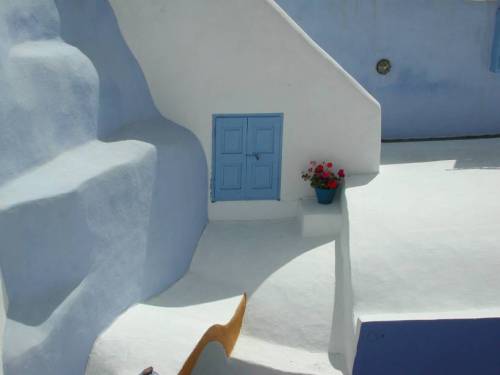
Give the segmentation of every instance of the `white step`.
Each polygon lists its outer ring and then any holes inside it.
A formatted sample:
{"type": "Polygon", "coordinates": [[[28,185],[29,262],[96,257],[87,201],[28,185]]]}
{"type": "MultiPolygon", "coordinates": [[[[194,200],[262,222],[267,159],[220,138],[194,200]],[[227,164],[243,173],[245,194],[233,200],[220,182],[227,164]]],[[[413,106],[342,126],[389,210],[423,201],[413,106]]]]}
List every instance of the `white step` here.
{"type": "Polygon", "coordinates": [[[340,191],[337,194],[333,202],[328,205],[320,204],[314,199],[303,199],[300,201],[299,212],[299,219],[301,226],[302,234],[304,237],[327,236],[335,236],[339,233],[342,223],[342,215],[339,202],[340,191]]]}

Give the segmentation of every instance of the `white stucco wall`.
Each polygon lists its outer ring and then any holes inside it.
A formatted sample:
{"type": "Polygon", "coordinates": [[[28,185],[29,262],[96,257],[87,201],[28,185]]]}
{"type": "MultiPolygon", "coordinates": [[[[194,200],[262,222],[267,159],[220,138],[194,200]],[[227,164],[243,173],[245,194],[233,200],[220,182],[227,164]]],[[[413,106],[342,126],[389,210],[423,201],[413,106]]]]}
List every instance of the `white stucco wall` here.
{"type": "Polygon", "coordinates": [[[254,202],[218,203],[208,205],[210,218],[237,218],[265,216],[288,216],[294,213],[296,200],[313,191],[300,180],[299,172],[309,159],[331,159],[351,173],[377,172],[379,163],[381,110],[378,103],[327,54],[323,51],[271,0],[216,0],[210,1],[188,0],[158,0],[145,2],[133,0],[110,0],[125,38],[143,69],[154,99],[162,114],[192,130],[201,141],[210,165],[212,145],[212,113],[284,113],[283,158],[281,188],[281,202],[265,205],[254,202]]]}

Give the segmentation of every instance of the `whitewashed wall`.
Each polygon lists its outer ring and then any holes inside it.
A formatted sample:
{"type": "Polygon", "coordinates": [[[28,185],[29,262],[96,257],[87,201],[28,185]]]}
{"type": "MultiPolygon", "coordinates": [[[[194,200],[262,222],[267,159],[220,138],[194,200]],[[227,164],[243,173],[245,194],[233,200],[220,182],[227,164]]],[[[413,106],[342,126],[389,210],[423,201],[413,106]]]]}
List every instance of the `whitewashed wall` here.
{"type": "Polygon", "coordinates": [[[209,204],[209,218],[250,218],[254,216],[289,216],[293,214],[296,200],[313,192],[300,180],[299,173],[309,159],[332,159],[351,173],[377,172],[379,163],[381,110],[378,103],[327,54],[323,51],[271,0],[214,0],[210,1],[188,0],[111,0],[122,32],[143,69],[155,102],[162,114],[192,130],[200,139],[210,164],[212,145],[212,113],[251,113],[284,112],[284,128],[281,202],[263,204],[258,202],[222,203],[209,204]]]}

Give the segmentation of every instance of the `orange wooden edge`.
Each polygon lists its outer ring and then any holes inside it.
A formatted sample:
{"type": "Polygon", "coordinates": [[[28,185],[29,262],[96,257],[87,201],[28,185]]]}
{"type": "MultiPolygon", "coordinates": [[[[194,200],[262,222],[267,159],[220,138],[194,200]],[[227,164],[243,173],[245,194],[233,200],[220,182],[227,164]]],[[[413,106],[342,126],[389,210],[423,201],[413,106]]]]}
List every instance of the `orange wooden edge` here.
{"type": "Polygon", "coordinates": [[[247,296],[245,292],[242,299],[230,321],[225,325],[216,324],[210,327],[201,338],[194,349],[188,357],[178,375],[190,375],[196,364],[203,350],[209,342],[218,341],[224,348],[226,355],[229,357],[234,347],[239,336],[243,321],[247,300],[247,296]]]}

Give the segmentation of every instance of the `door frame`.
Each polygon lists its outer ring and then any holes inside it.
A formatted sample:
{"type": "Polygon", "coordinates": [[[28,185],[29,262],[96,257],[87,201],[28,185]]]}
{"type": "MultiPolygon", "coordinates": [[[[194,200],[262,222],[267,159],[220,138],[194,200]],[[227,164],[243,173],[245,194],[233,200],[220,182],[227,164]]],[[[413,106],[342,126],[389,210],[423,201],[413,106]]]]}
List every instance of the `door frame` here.
{"type": "MultiPolygon", "coordinates": [[[[278,162],[278,187],[277,185],[278,193],[277,198],[272,200],[281,201],[281,183],[282,163],[283,141],[284,113],[217,113],[212,115],[212,143],[211,147],[212,157],[210,184],[210,199],[212,203],[218,202],[215,199],[215,188],[216,154],[215,150],[216,142],[216,122],[217,118],[246,117],[279,117],[281,121],[279,145],[278,162]]],[[[262,200],[249,198],[242,200],[235,200],[232,202],[242,202],[256,200],[262,200]]],[[[224,203],[228,201],[220,201],[224,203]]]]}

